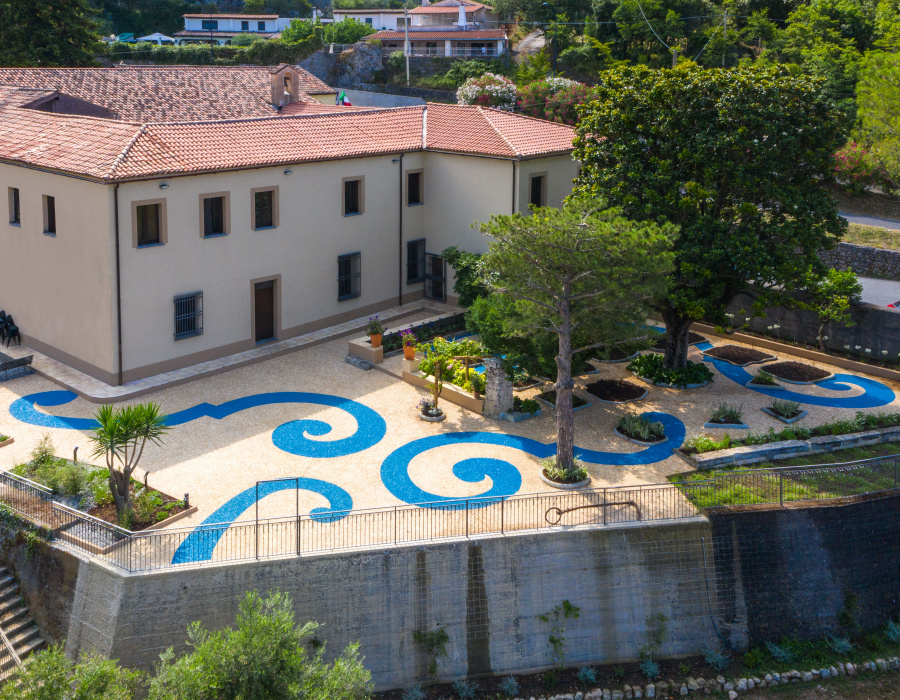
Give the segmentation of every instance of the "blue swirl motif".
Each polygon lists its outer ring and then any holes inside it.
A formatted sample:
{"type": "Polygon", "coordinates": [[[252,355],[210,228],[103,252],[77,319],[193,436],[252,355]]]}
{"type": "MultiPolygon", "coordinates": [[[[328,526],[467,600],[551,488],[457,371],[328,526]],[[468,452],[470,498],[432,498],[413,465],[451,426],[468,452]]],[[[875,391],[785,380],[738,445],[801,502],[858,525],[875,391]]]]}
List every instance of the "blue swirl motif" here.
{"type": "MultiPolygon", "coordinates": [[[[455,432],[431,436],[410,442],[391,453],[382,464],[381,477],[386,488],[398,499],[408,504],[435,509],[466,508],[481,508],[513,495],[522,487],[522,477],[518,468],[504,460],[489,458],[469,458],[453,463],[452,474],[462,481],[475,484],[490,478],[491,488],[470,498],[448,497],[430,493],[418,487],[409,476],[409,468],[413,458],[438,447],[465,444],[481,444],[515,448],[540,459],[553,456],[556,452],[556,443],[547,444],[524,437],[488,432],[455,432]]],[[[650,464],[667,458],[685,440],[685,426],[678,418],[664,413],[649,412],[642,415],[651,420],[662,422],[666,430],[667,440],[635,453],[621,453],[597,451],[576,447],[575,454],[578,459],[593,464],[620,465],[633,465],[650,464]]]]}
{"type": "Polygon", "coordinates": [[[317,493],[325,497],[329,503],[329,508],[318,507],[312,510],[310,514],[312,519],[321,523],[337,522],[347,516],[352,509],[353,503],[350,494],[340,487],[325,481],[307,478],[299,478],[259,483],[258,492],[256,486],[250,488],[232,498],[209,516],[185,538],[174,554],[172,564],[193,563],[210,560],[215,548],[229,527],[247,510],[255,504],[258,496],[260,500],[273,493],[297,488],[317,493]]]}
{"type": "MultiPolygon", "coordinates": [[[[349,437],[331,441],[313,440],[307,436],[324,437],[332,431],[331,426],[321,420],[303,419],[284,423],[274,430],[272,440],[276,447],[288,453],[304,457],[325,458],[341,457],[367,449],[380,441],[386,433],[386,422],[375,410],[355,401],[331,395],[300,392],[271,392],[244,397],[216,405],[204,403],[169,415],[166,422],[168,426],[177,426],[204,417],[220,420],[239,412],[258,407],[279,404],[313,404],[341,409],[353,416],[357,423],[357,431],[349,437]]],[[[59,429],[92,430],[98,425],[93,419],[52,416],[35,410],[34,405],[47,407],[65,405],[78,397],[71,391],[48,391],[28,395],[17,400],[9,407],[10,414],[19,421],[37,426],[59,429]]]]}
{"type": "MultiPolygon", "coordinates": [[[[849,397],[833,396],[813,396],[788,390],[776,390],[750,386],[746,386],[753,376],[745,369],[714,358],[704,357],[704,361],[709,362],[724,376],[752,391],[776,398],[795,401],[803,404],[834,408],[853,408],[860,409],[884,406],[894,401],[896,397],[894,392],[884,384],[868,378],[844,374],[835,374],[834,378],[826,381],[818,382],[816,386],[839,392],[849,391],[852,385],[862,388],[864,393],[856,396],[849,397]]],[[[702,351],[712,349],[712,344],[705,342],[697,344],[697,348],[702,351]]]]}

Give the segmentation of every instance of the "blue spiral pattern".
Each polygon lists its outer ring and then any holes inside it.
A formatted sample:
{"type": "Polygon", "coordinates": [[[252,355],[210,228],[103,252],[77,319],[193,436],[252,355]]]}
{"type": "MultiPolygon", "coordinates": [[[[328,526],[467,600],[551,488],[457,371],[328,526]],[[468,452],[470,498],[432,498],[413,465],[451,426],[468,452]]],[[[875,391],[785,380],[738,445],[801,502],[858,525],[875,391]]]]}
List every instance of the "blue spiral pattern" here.
{"type": "MultiPolygon", "coordinates": [[[[294,455],[317,458],[329,458],[340,457],[362,451],[380,442],[386,432],[386,422],[376,411],[356,401],[332,395],[300,392],[272,392],[243,397],[218,405],[202,403],[188,409],[170,414],[165,423],[170,426],[177,426],[205,417],[220,420],[239,412],[263,406],[282,404],[311,404],[337,408],[349,413],[357,421],[357,431],[349,437],[333,441],[313,440],[309,436],[320,437],[331,433],[331,426],[320,420],[305,419],[287,422],[274,429],[272,440],[276,447],[294,455]]],[[[28,395],[17,400],[9,407],[10,414],[19,421],[42,427],[61,429],[92,430],[99,424],[92,419],[53,416],[36,411],[35,405],[46,407],[65,405],[78,397],[72,391],[48,391],[28,395]]]]}
{"type": "MultiPolygon", "coordinates": [[[[449,497],[427,492],[416,485],[409,475],[410,463],[418,456],[434,448],[466,444],[481,444],[508,447],[522,451],[540,459],[556,455],[556,443],[548,444],[520,436],[486,432],[456,432],[435,435],[410,442],[391,453],[381,465],[381,481],[394,496],[405,503],[436,509],[484,507],[517,493],[522,484],[521,471],[511,463],[504,460],[489,458],[476,458],[464,459],[453,463],[452,474],[463,482],[475,484],[490,479],[490,488],[470,498],[449,497]]],[[[667,458],[684,442],[685,426],[678,418],[664,413],[649,412],[642,414],[650,420],[662,422],[665,427],[667,440],[635,453],[605,452],[576,447],[575,454],[578,459],[591,464],[624,465],[650,464],[667,458]]]]}
{"type": "Polygon", "coordinates": [[[336,522],[346,517],[353,506],[352,498],[344,489],[331,483],[315,479],[299,478],[259,483],[258,488],[254,486],[235,496],[205,519],[196,529],[192,531],[177,549],[172,560],[173,565],[209,561],[215,548],[229,527],[245,512],[257,502],[257,495],[260,500],[269,495],[280,491],[298,489],[310,491],[320,494],[328,500],[329,508],[315,507],[310,513],[312,519],[322,523],[336,522]]]}

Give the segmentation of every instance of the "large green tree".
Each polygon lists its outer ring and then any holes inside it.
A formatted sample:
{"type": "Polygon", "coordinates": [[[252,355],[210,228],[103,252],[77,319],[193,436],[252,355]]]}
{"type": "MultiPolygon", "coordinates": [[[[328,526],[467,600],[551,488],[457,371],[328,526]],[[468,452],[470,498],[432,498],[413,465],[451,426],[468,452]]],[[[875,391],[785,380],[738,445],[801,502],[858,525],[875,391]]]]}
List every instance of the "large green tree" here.
{"type": "Polygon", "coordinates": [[[86,0],[0,0],[0,65],[7,66],[72,67],[94,65],[94,53],[100,50],[98,27],[93,9],[86,0]]]}
{"type": "Polygon", "coordinates": [[[557,467],[570,471],[574,465],[574,434],[572,356],[603,345],[612,346],[640,335],[651,301],[663,291],[671,265],[670,245],[676,229],[671,224],[636,223],[621,217],[619,211],[603,209],[594,198],[575,198],[561,208],[535,208],[529,216],[519,214],[496,216],[479,227],[490,239],[489,252],[480,260],[485,284],[493,293],[505,295],[516,303],[505,321],[510,334],[554,334],[557,342],[556,367],[557,467]]]}
{"type": "Polygon", "coordinates": [[[88,656],[75,663],[68,660],[61,649],[54,647],[28,657],[23,665],[0,689],[0,700],[133,700],[138,694],[142,679],[140,673],[119,668],[114,660],[107,660],[97,656],[88,656]]]}
{"type": "Polygon", "coordinates": [[[149,700],[357,700],[369,697],[371,674],[363,667],[356,644],[350,645],[331,664],[324,661],[324,647],[320,644],[314,653],[307,651],[319,626],[315,623],[296,625],[291,599],[285,594],[275,592],[264,598],[251,591],[241,603],[236,626],[212,633],[195,622],[188,627],[188,643],[193,650],[176,660],[171,649],[162,655],[154,677],[150,683],[149,700]]]}
{"type": "Polygon", "coordinates": [[[861,136],[869,146],[883,176],[896,189],[900,189],[900,53],[870,52],[867,57],[858,88],[858,111],[860,119],[861,136]]]}
{"type": "Polygon", "coordinates": [[[737,293],[751,286],[761,301],[776,299],[779,289],[796,289],[812,275],[825,274],[816,252],[834,245],[847,227],[832,196],[820,184],[831,176],[832,155],[845,139],[843,123],[822,91],[822,81],[779,66],[748,66],[727,70],[705,70],[689,63],[673,70],[653,71],[639,66],[604,73],[596,89],[597,99],[584,107],[575,140],[575,156],[583,165],[575,192],[605,199],[631,219],[674,223],[681,229],[675,245],[676,263],[672,289],[656,303],[669,331],[665,360],[668,369],[687,365],[687,335],[691,323],[702,318],[723,324],[725,304],[737,293]]]}

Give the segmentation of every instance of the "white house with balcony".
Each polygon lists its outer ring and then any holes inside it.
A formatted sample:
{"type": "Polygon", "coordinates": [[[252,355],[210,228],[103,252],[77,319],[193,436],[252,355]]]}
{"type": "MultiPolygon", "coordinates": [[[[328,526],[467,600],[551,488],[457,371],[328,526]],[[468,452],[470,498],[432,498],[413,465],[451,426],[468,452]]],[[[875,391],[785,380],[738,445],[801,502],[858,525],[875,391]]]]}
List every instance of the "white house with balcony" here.
{"type": "Polygon", "coordinates": [[[404,30],[407,18],[403,9],[346,9],[334,8],[333,13],[334,22],[338,22],[348,19],[355,19],[376,29],[383,30],[404,30]]]}
{"type": "Polygon", "coordinates": [[[202,43],[207,44],[214,40],[218,45],[228,45],[235,36],[242,34],[256,35],[266,39],[278,38],[281,32],[290,25],[292,18],[284,18],[274,15],[218,14],[183,14],[185,28],[173,34],[176,44],[202,43]]]}
{"type": "Polygon", "coordinates": [[[408,33],[405,26],[380,31],[367,37],[368,41],[379,40],[385,52],[402,51],[414,56],[450,56],[495,57],[503,54],[507,47],[506,31],[491,8],[473,0],[444,0],[430,5],[427,0],[423,0],[423,5],[408,11],[406,17],[409,21],[408,33]]]}

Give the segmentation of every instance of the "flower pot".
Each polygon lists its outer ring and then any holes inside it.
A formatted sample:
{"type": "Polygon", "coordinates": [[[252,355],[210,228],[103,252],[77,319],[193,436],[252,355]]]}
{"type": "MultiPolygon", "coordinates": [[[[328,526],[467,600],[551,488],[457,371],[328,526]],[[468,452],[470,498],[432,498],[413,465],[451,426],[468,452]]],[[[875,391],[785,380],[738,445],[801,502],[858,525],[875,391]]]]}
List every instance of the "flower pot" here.
{"type": "Polygon", "coordinates": [[[421,420],[428,422],[439,422],[445,420],[446,416],[443,412],[438,415],[429,415],[424,413],[420,411],[419,416],[421,420]]]}
{"type": "Polygon", "coordinates": [[[416,346],[405,346],[403,347],[404,359],[409,360],[414,360],[416,353],[416,346]]]}
{"type": "Polygon", "coordinates": [[[372,347],[375,348],[380,347],[382,342],[382,334],[373,334],[369,336],[372,347]]]}

